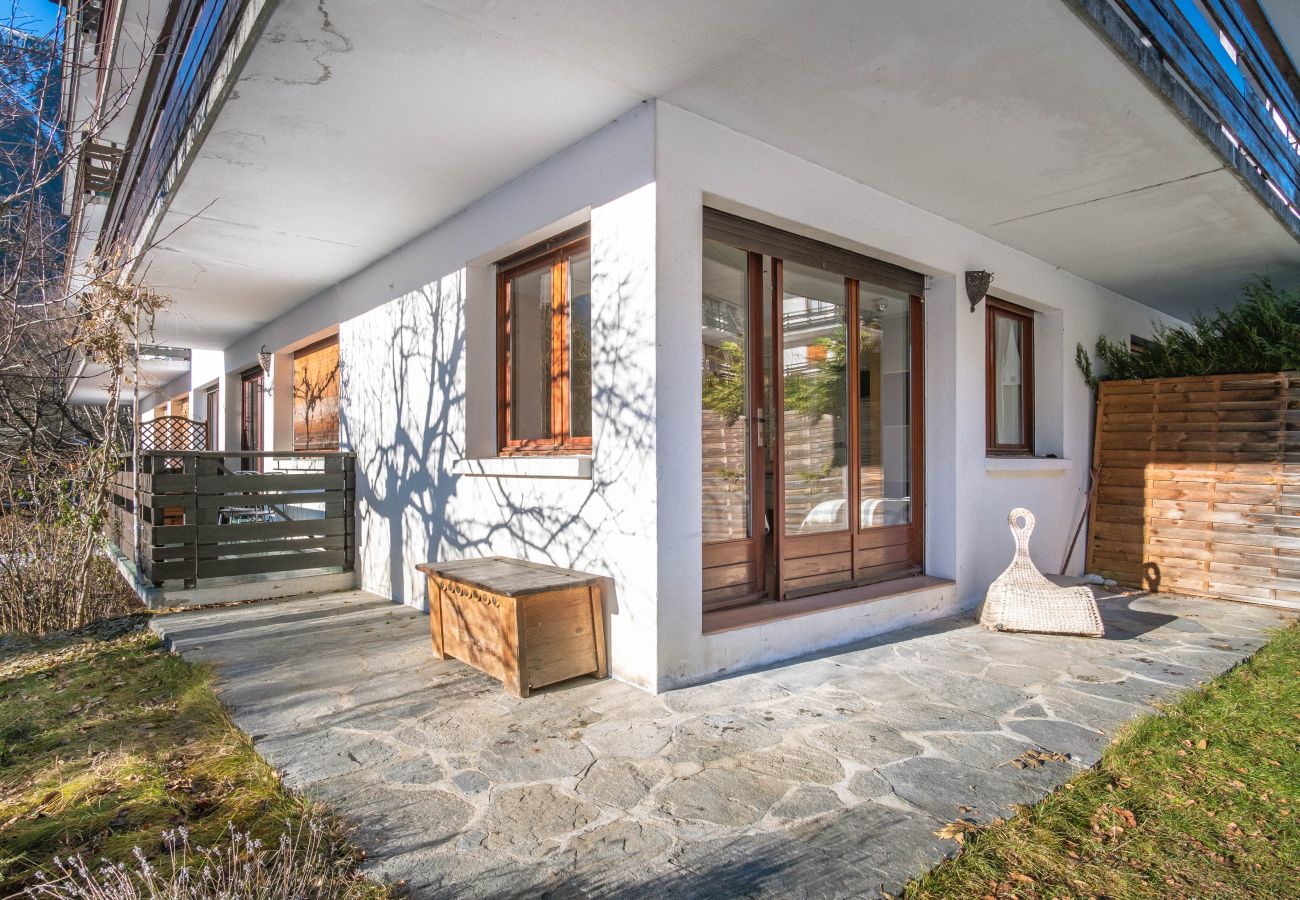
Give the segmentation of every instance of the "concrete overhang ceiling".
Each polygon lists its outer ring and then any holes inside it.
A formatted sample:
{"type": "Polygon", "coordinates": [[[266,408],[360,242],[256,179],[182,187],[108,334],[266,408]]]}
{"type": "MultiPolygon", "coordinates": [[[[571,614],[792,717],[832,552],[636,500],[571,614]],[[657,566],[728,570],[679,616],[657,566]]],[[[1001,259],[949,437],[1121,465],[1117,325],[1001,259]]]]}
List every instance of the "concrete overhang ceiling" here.
{"type": "MultiPolygon", "coordinates": [[[[189,358],[161,358],[147,352],[140,357],[138,372],[141,402],[146,402],[153,394],[190,369],[189,358]]],[[[108,399],[112,378],[103,366],[92,362],[88,362],[73,383],[69,401],[74,404],[103,405],[108,399]]],[[[131,403],[134,395],[131,383],[134,373],[129,373],[119,388],[119,403],[131,403]]]]}
{"type": "Polygon", "coordinates": [[[1289,283],[1300,280],[1300,244],[1225,166],[1063,2],[1039,0],[828,2],[807,5],[778,0],[568,0],[564,3],[398,0],[381,6],[325,0],[282,0],[173,200],[161,234],[194,217],[152,255],[149,279],[176,299],[158,339],[220,349],[356,271],[648,99],[659,98],[820,164],[1136,299],[1177,314],[1231,300],[1241,281],[1259,272],[1289,283]]]}

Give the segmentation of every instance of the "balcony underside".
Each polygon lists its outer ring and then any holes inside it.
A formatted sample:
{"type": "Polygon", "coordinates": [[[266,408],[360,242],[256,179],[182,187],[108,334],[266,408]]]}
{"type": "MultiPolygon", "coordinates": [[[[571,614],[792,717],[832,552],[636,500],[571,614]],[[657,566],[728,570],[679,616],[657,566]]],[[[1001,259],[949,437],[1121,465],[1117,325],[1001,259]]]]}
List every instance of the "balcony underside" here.
{"type": "Polygon", "coordinates": [[[1064,2],[1002,0],[992,3],[817,3],[815,13],[789,3],[579,0],[540,12],[526,2],[403,4],[378,16],[363,5],[286,0],[279,5],[173,200],[159,232],[177,230],[149,261],[149,281],[175,298],[158,340],[223,349],[650,98],[661,99],[773,144],[1115,290],[1177,315],[1230,300],[1236,287],[1252,274],[1270,274],[1286,284],[1300,281],[1300,241],[1064,2]]]}

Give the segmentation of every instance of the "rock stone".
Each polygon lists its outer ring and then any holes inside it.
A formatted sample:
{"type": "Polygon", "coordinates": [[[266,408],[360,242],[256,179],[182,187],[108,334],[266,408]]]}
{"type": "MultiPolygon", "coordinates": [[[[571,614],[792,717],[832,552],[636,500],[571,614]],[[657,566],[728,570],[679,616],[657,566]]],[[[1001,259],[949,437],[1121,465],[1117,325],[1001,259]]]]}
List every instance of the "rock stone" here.
{"type": "Polygon", "coordinates": [[[838,757],[852,760],[864,766],[878,767],[917,755],[922,751],[920,747],[904,738],[891,728],[877,722],[863,722],[855,721],[833,724],[814,732],[813,739],[830,753],[838,757]]]}
{"type": "Polygon", "coordinates": [[[577,793],[598,803],[624,810],[629,809],[643,800],[654,786],[668,774],[669,768],[665,762],[658,760],[599,759],[590,768],[576,787],[577,793]]]}
{"type": "Polygon", "coordinates": [[[672,761],[693,761],[705,763],[737,755],[744,752],[779,743],[782,733],[757,713],[724,712],[690,718],[678,726],[666,755],[672,761]]]}
{"type": "Polygon", "coordinates": [[[645,865],[666,853],[672,846],[672,839],[662,830],[648,824],[623,818],[578,835],[570,842],[570,846],[576,853],[576,866],[579,872],[586,866],[614,864],[620,867],[645,865]]]}
{"type": "Polygon", "coordinates": [[[1012,804],[1031,802],[1038,792],[1028,777],[1034,770],[1011,769],[1005,775],[996,770],[980,769],[931,757],[918,757],[884,769],[880,772],[890,783],[895,794],[944,822],[949,822],[963,814],[962,806],[976,811],[970,814],[986,818],[996,815],[1008,816],[1012,804]]]}
{"type": "Polygon", "coordinates": [[[664,723],[643,719],[608,719],[583,729],[581,738],[597,755],[641,759],[654,757],[666,746],[672,736],[672,728],[664,723]]]}
{"type": "Polygon", "coordinates": [[[892,788],[888,780],[876,769],[868,769],[857,772],[849,782],[849,790],[859,797],[866,799],[876,799],[892,793],[892,788]]]}
{"type": "Polygon", "coordinates": [[[672,820],[688,820],[722,826],[741,827],[753,824],[763,817],[775,802],[784,796],[789,784],[744,770],[709,768],[691,777],[674,780],[661,791],[658,797],[658,807],[661,814],[672,820]]]}
{"type": "Polygon", "coordinates": [[[799,819],[812,817],[835,811],[843,811],[844,805],[834,791],[828,788],[814,785],[799,785],[772,807],[771,815],[780,819],[799,819]]]}
{"type": "Polygon", "coordinates": [[[943,734],[930,734],[924,739],[932,748],[944,756],[957,762],[976,767],[995,768],[1019,756],[1027,750],[1035,748],[1033,743],[1003,735],[969,732],[955,732],[943,734]]]}
{"type": "Polygon", "coordinates": [[[740,765],[754,772],[793,782],[809,782],[824,785],[837,784],[844,776],[843,766],[837,759],[827,752],[810,747],[801,742],[787,741],[778,745],[749,752],[737,758],[740,765]]]}
{"type": "Polygon", "coordinates": [[[1045,750],[1069,755],[1074,762],[1083,765],[1092,765],[1099,759],[1102,750],[1110,740],[1107,736],[1090,729],[1057,719],[1010,720],[1008,727],[1045,750]]]}
{"type": "Polygon", "coordinates": [[[503,736],[489,744],[480,755],[477,768],[491,780],[507,783],[534,781],[577,775],[592,763],[593,757],[589,749],[581,743],[569,739],[538,735],[522,731],[503,736]]]}
{"type": "Polygon", "coordinates": [[[493,794],[483,826],[488,835],[481,844],[485,849],[527,856],[541,856],[556,848],[560,839],[594,822],[599,816],[598,808],[549,784],[533,784],[503,789],[493,794]]]}
{"type": "Polygon", "coordinates": [[[414,785],[428,785],[440,782],[444,776],[440,766],[427,756],[405,757],[378,770],[381,778],[384,782],[414,785]]]}

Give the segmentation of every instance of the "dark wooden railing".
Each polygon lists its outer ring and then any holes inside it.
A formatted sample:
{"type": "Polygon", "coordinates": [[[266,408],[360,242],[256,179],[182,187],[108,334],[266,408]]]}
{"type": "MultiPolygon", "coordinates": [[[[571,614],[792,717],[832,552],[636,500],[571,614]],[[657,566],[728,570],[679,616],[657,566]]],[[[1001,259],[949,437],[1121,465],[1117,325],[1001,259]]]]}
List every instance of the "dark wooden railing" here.
{"type": "Polygon", "coordinates": [[[140,452],[138,474],[128,457],[114,479],[110,537],[125,556],[134,562],[141,582],[158,586],[170,581],[182,581],[191,588],[201,579],[335,568],[350,572],[354,563],[354,455],[346,452],[290,453],[258,452],[194,452],[161,450],[140,452]],[[257,458],[266,471],[252,472],[241,469],[249,458],[257,458]]]}

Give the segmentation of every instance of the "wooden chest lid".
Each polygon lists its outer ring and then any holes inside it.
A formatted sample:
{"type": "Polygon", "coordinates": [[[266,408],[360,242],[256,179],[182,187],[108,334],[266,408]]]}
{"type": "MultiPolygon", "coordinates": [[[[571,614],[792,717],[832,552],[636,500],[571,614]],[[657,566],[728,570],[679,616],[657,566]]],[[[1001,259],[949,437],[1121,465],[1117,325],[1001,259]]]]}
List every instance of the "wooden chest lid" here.
{"type": "Polygon", "coordinates": [[[499,595],[517,597],[589,585],[599,582],[604,576],[506,557],[488,557],[456,561],[420,563],[415,567],[421,572],[464,584],[499,595]]]}

